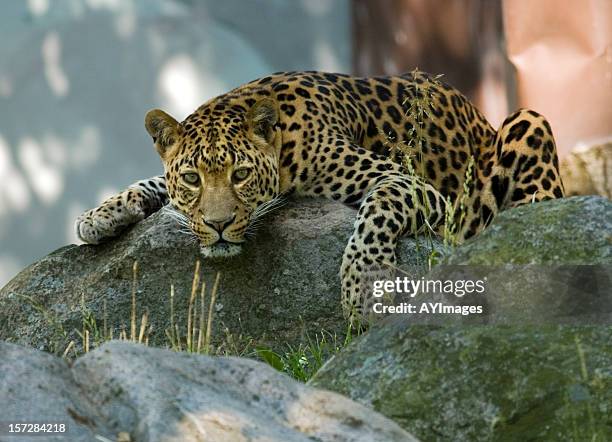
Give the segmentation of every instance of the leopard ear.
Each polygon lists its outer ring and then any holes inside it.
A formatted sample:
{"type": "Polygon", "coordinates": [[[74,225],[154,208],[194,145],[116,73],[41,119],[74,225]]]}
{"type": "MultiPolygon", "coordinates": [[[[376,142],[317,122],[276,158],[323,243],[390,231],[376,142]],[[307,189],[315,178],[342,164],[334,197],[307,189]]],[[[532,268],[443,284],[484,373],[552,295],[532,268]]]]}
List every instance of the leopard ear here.
{"type": "Polygon", "coordinates": [[[269,98],[264,98],[256,102],[247,113],[247,121],[249,133],[252,137],[257,137],[263,139],[266,143],[271,144],[274,138],[275,132],[275,127],[278,122],[279,118],[278,104],[275,99],[269,98]]]}
{"type": "Polygon", "coordinates": [[[145,117],[145,127],[147,131],[153,139],[156,149],[161,157],[164,159],[178,140],[182,130],[180,125],[174,118],[163,111],[158,109],[155,109],[148,112],[145,117]]]}

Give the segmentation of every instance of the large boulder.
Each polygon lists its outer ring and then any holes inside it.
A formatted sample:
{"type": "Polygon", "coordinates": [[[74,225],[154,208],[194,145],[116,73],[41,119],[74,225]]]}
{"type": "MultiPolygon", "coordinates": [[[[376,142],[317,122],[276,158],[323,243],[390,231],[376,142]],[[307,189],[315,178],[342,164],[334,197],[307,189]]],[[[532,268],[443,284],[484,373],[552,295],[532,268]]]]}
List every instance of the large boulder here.
{"type": "Polygon", "coordinates": [[[424,277],[429,281],[484,281],[485,293],[457,296],[457,290],[448,294],[420,292],[407,301],[418,305],[433,303],[456,309],[454,313],[434,313],[428,309],[419,314],[396,314],[382,321],[331,359],[311,380],[311,385],[337,391],[381,412],[423,440],[451,441],[458,440],[612,440],[612,271],[612,202],[600,197],[576,197],[520,207],[500,214],[483,234],[459,247],[424,277]],[[458,311],[470,307],[483,307],[483,313],[464,315],[458,311]]]}
{"type": "MultiPolygon", "coordinates": [[[[249,242],[241,255],[225,260],[203,260],[192,238],[182,233],[172,217],[162,212],[153,215],[114,240],[98,246],[85,245],[64,247],[26,268],[0,291],[0,339],[27,344],[60,353],[74,340],[79,346],[86,328],[93,344],[108,337],[110,328],[116,338],[123,328],[131,334],[133,263],[138,262],[136,277],[136,327],[138,331],[143,313],[148,312],[149,342],[155,346],[176,345],[176,334],[186,337],[188,309],[196,261],[201,260],[201,280],[208,284],[204,318],[208,316],[209,293],[218,271],[221,275],[213,315],[211,340],[217,349],[230,349],[234,355],[250,345],[286,349],[287,344],[296,347],[308,335],[312,338],[323,330],[341,336],[347,331],[339,303],[340,285],[339,270],[342,254],[352,230],[355,211],[339,204],[320,200],[304,200],[290,203],[265,222],[253,241],[249,242]],[[171,318],[171,284],[176,291],[172,301],[175,318],[171,318]],[[173,322],[176,328],[171,341],[167,336],[173,322]]],[[[437,241],[406,239],[400,244],[399,257],[404,264],[425,269],[431,250],[441,248],[437,241]]],[[[200,305],[193,309],[200,318],[200,305]]]]}
{"type": "MultiPolygon", "coordinates": [[[[45,436],[44,440],[92,441],[97,440],[184,442],[206,440],[224,442],[268,441],[272,442],[317,441],[409,442],[417,440],[391,420],[338,394],[308,387],[281,374],[265,364],[246,359],[201,356],[150,348],[142,345],[114,341],[78,359],[70,365],[58,357],[12,344],[0,342],[0,395],[2,399],[2,420],[6,422],[50,422],[67,424],[68,432],[59,437],[45,436]]],[[[40,436],[28,437],[17,438],[24,441],[41,440],[40,436]]]]}
{"type": "Polygon", "coordinates": [[[384,414],[423,441],[602,440],[612,440],[612,327],[507,327],[491,326],[447,327],[412,325],[401,318],[395,318],[383,326],[375,328],[331,359],[310,381],[310,385],[339,392],[384,414]]]}

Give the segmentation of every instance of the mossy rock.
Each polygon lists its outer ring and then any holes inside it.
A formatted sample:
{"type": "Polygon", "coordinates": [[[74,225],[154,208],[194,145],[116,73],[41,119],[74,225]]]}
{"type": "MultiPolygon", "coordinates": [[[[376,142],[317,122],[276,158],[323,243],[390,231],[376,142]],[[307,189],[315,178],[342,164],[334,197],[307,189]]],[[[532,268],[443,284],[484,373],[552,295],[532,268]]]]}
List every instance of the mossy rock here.
{"type": "Polygon", "coordinates": [[[612,202],[606,198],[594,196],[582,196],[542,202],[531,205],[526,205],[500,213],[483,233],[457,248],[443,263],[445,264],[478,265],[519,264],[612,264],[612,202]]]}
{"type": "Polygon", "coordinates": [[[369,332],[327,363],[311,381],[311,385],[336,391],[375,409],[395,421],[423,441],[491,440],[500,441],[557,441],[612,440],[612,327],[505,327],[497,326],[443,327],[409,324],[405,321],[395,319],[369,332]]]}
{"type": "MultiPolygon", "coordinates": [[[[417,324],[414,316],[396,316],[384,320],[329,361],[310,382],[314,385],[342,393],[390,417],[423,441],[518,441],[555,441],[612,440],[612,338],[610,294],[600,291],[609,287],[612,258],[612,202],[601,197],[576,197],[527,205],[501,213],[486,231],[451,252],[427,275],[428,279],[445,279],[463,274],[472,279],[488,276],[486,297],[482,301],[490,312],[485,321],[511,325],[467,325],[462,319],[443,321],[436,325],[417,324]]],[[[458,301],[469,303],[471,298],[467,296],[458,301]]]]}

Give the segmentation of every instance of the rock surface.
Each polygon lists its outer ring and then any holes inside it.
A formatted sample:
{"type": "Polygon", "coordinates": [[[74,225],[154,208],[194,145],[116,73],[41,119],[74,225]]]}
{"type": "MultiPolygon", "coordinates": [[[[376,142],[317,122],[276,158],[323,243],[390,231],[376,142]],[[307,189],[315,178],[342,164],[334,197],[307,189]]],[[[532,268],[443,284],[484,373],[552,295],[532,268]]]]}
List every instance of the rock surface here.
{"type": "MultiPolygon", "coordinates": [[[[468,295],[458,299],[452,294],[443,300],[446,305],[484,305],[486,314],[481,322],[497,324],[501,321],[512,325],[466,325],[472,316],[438,315],[434,325],[419,324],[418,316],[403,314],[387,318],[335,356],[316,374],[309,384],[342,393],[388,416],[422,440],[450,441],[461,440],[612,440],[612,287],[612,202],[600,197],[576,197],[516,208],[500,214],[483,234],[457,248],[425,277],[429,280],[473,280],[487,276],[485,294],[479,298],[468,295]]],[[[443,301],[420,292],[412,302],[443,301]]]]}
{"type": "MultiPolygon", "coordinates": [[[[215,358],[150,348],[135,344],[113,341],[78,359],[70,366],[60,358],[12,344],[0,342],[0,395],[3,399],[2,420],[65,422],[69,427],[68,439],[48,437],[44,440],[93,441],[98,435],[110,440],[149,441],[166,442],[213,441],[226,442],[267,441],[271,442],[318,441],[408,442],[416,440],[391,420],[338,394],[308,387],[281,374],[265,364],[242,358],[215,358]]],[[[41,440],[37,436],[20,440],[41,440]]]]}
{"type": "Polygon", "coordinates": [[[397,290],[394,297],[378,298],[379,303],[397,306],[409,304],[415,310],[410,313],[410,322],[443,325],[463,323],[525,325],[561,324],[568,325],[595,324],[612,324],[612,221],[612,202],[602,197],[574,197],[525,206],[502,212],[485,232],[446,254],[426,276],[429,289],[420,288],[415,295],[410,288],[397,290]],[[424,304],[438,303],[464,309],[481,307],[482,311],[477,314],[431,314],[426,306],[424,314],[420,314],[424,304]],[[458,289],[445,291],[436,288],[451,282],[458,289]],[[472,292],[462,290],[471,284],[472,292]],[[479,292],[473,289],[479,283],[479,292]]]}
{"type": "Polygon", "coordinates": [[[576,148],[561,160],[560,165],[560,172],[565,187],[566,195],[600,195],[612,199],[612,171],[608,165],[612,163],[612,142],[576,148]]]}
{"type": "Polygon", "coordinates": [[[457,327],[413,326],[399,318],[375,328],[330,360],[311,380],[310,385],[339,392],[384,414],[423,441],[492,440],[507,441],[530,440],[612,440],[612,327],[499,327],[487,326],[457,327]]]}
{"type": "MultiPolygon", "coordinates": [[[[81,245],[64,247],[26,268],[0,291],[0,339],[27,344],[61,354],[71,340],[82,341],[74,330],[83,330],[83,319],[94,320],[100,330],[105,319],[116,337],[123,326],[129,333],[134,260],[138,261],[137,294],[137,318],[146,311],[151,328],[150,344],[160,346],[167,345],[166,330],[170,329],[170,284],[175,286],[174,313],[182,335],[186,334],[188,302],[191,291],[195,263],[199,258],[199,247],[182,234],[171,217],[158,213],[140,223],[116,239],[100,246],[81,245]]],[[[287,344],[296,346],[306,338],[324,330],[341,336],[346,332],[346,323],[341,314],[339,269],[344,248],[351,233],[355,211],[335,203],[318,200],[304,200],[290,203],[267,220],[240,256],[221,261],[202,261],[202,279],[211,287],[217,271],[222,272],[213,320],[212,342],[223,349],[233,345],[232,353],[236,354],[253,339],[252,346],[261,345],[285,349],[287,344]]],[[[428,241],[406,238],[400,245],[398,256],[403,264],[424,268],[431,249],[428,241]]]]}
{"type": "Polygon", "coordinates": [[[532,205],[526,205],[500,213],[485,232],[457,248],[443,263],[453,265],[550,264],[576,265],[612,264],[612,202],[606,198],[593,196],[582,196],[542,202],[532,205]]]}
{"type": "MultiPolygon", "coordinates": [[[[484,305],[485,315],[477,316],[444,318],[445,322],[477,322],[532,325],[553,324],[579,325],[584,324],[612,324],[612,218],[612,202],[605,198],[592,196],[568,198],[525,206],[502,212],[480,236],[460,246],[441,260],[441,264],[430,271],[426,278],[434,280],[485,281],[485,292],[478,296],[426,296],[426,302],[439,301],[454,305],[484,305]]],[[[438,316],[433,322],[440,324],[438,316]]]]}

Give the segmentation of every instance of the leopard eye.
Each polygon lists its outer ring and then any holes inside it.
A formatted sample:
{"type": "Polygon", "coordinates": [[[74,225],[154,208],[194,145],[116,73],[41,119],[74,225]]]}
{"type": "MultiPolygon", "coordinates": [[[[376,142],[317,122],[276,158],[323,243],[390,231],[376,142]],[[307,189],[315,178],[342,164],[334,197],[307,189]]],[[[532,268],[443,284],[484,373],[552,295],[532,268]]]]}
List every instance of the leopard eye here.
{"type": "Polygon", "coordinates": [[[200,182],[200,178],[198,174],[193,172],[189,172],[182,175],[183,180],[188,184],[191,185],[196,185],[200,182]]]}
{"type": "Polygon", "coordinates": [[[241,182],[245,180],[249,177],[250,173],[250,169],[246,168],[242,168],[234,171],[232,175],[232,181],[236,184],[241,182]]]}

